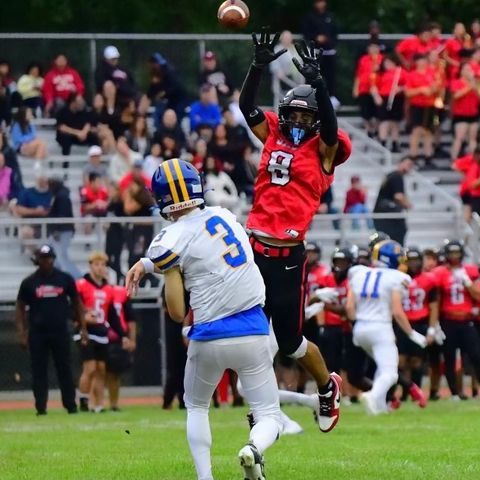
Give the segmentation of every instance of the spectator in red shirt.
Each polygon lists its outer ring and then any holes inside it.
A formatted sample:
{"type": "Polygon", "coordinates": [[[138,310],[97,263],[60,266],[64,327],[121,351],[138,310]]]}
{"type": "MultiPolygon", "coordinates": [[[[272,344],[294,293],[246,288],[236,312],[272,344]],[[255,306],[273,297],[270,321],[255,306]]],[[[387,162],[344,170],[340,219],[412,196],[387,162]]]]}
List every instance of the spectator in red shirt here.
{"type": "Polygon", "coordinates": [[[470,26],[470,30],[469,33],[474,43],[476,42],[476,40],[480,38],[480,19],[476,18],[471,22],[470,26]]]}
{"type": "Polygon", "coordinates": [[[151,178],[147,177],[143,172],[143,159],[136,159],[133,163],[130,172],[124,175],[122,179],[119,182],[119,187],[121,196],[133,182],[142,182],[146,187],[151,188],[151,178]]]}
{"type": "Polygon", "coordinates": [[[466,173],[465,184],[466,182],[466,188],[468,188],[468,192],[470,200],[471,210],[476,213],[480,213],[480,149],[478,146],[474,152],[473,158],[471,163],[466,173]]]}
{"type": "Polygon", "coordinates": [[[387,140],[391,138],[391,148],[392,152],[396,153],[400,152],[399,142],[400,136],[400,123],[403,119],[404,115],[404,88],[406,80],[407,72],[393,60],[387,57],[382,61],[378,77],[375,95],[377,97],[376,102],[378,106],[378,114],[380,122],[379,127],[379,139],[383,146],[387,146],[387,140]]]}
{"type": "Polygon", "coordinates": [[[81,215],[85,216],[89,215],[95,217],[102,217],[106,216],[109,198],[108,191],[104,184],[102,176],[97,173],[93,172],[88,175],[88,182],[80,189],[81,207],[81,215]]]}
{"type": "Polygon", "coordinates": [[[361,56],[357,64],[353,88],[353,97],[357,99],[360,107],[361,116],[364,122],[365,129],[371,138],[375,135],[377,124],[377,108],[374,100],[373,91],[377,81],[377,76],[383,56],[381,55],[378,43],[369,43],[367,50],[367,54],[361,56]]]}
{"type": "Polygon", "coordinates": [[[409,70],[415,67],[415,56],[421,54],[426,54],[433,48],[434,48],[431,42],[432,38],[432,33],[429,27],[423,24],[419,29],[417,34],[400,41],[396,46],[395,51],[402,65],[405,69],[409,70]]]}
{"type": "Polygon", "coordinates": [[[479,111],[479,98],[480,92],[472,69],[470,63],[466,63],[461,66],[459,78],[452,80],[450,87],[452,100],[450,110],[452,118],[452,123],[454,127],[454,140],[452,146],[451,157],[454,161],[459,155],[462,149],[464,142],[468,141],[468,151],[473,152],[477,146],[477,142],[479,111]]]}
{"type": "MultiPolygon", "coordinates": [[[[369,211],[366,205],[366,191],[361,182],[360,177],[355,175],[351,177],[351,188],[346,192],[346,196],[344,209],[344,213],[360,213],[364,214],[369,212],[369,211]]],[[[352,219],[352,228],[356,230],[360,229],[360,224],[358,219],[352,219]]],[[[367,227],[370,229],[374,229],[372,220],[369,218],[367,221],[367,227]]]]}
{"type": "Polygon", "coordinates": [[[58,111],[64,106],[72,93],[77,93],[83,97],[85,90],[84,83],[77,70],[69,66],[67,57],[63,54],[58,54],[54,59],[52,68],[45,75],[42,91],[45,105],[45,111],[46,115],[55,116],[58,111]]]}
{"type": "Polygon", "coordinates": [[[462,201],[465,221],[469,224],[472,218],[471,201],[469,187],[469,182],[466,176],[472,164],[476,162],[480,162],[480,148],[477,147],[473,153],[456,159],[452,165],[452,169],[461,173],[463,177],[459,185],[459,195],[462,201]]]}
{"type": "Polygon", "coordinates": [[[435,72],[429,67],[427,57],[424,55],[420,54],[415,56],[415,68],[408,73],[405,93],[410,105],[410,123],[412,128],[412,132],[410,138],[410,154],[412,158],[418,159],[420,143],[423,143],[423,150],[425,158],[425,166],[433,167],[432,163],[433,151],[433,134],[435,126],[435,101],[439,89],[437,85],[435,72]]]}
{"type": "Polygon", "coordinates": [[[448,39],[445,43],[444,57],[449,66],[450,79],[452,74],[460,65],[460,52],[464,49],[470,49],[474,46],[471,37],[467,32],[464,24],[460,22],[455,24],[453,31],[453,37],[448,39]]]}
{"type": "Polygon", "coordinates": [[[434,51],[436,51],[440,54],[443,50],[444,48],[445,42],[442,38],[442,28],[440,24],[435,22],[430,23],[431,39],[430,43],[434,51]]]}

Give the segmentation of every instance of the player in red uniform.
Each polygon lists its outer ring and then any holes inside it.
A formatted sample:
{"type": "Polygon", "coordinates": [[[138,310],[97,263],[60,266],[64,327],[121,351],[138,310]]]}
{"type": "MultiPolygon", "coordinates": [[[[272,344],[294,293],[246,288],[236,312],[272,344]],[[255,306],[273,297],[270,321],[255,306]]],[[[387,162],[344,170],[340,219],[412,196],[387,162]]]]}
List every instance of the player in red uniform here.
{"type": "MultiPolygon", "coordinates": [[[[88,411],[89,407],[88,402],[93,380],[95,380],[95,387],[96,405],[91,408],[97,412],[103,410],[103,395],[105,379],[109,324],[122,339],[124,345],[128,347],[128,339],[121,328],[113,303],[113,287],[106,282],[108,256],[102,252],[93,252],[89,258],[90,271],[81,279],[77,280],[77,289],[84,307],[89,340],[86,346],[81,345],[82,373],[79,381],[80,411],[88,411]]],[[[76,341],[80,339],[79,335],[75,337],[76,341]]]]}
{"type": "Polygon", "coordinates": [[[476,266],[463,263],[464,253],[464,248],[462,243],[458,241],[449,241],[444,248],[445,252],[446,264],[436,268],[433,272],[436,278],[440,294],[440,316],[442,328],[446,336],[444,345],[445,373],[452,396],[458,396],[458,391],[455,372],[456,350],[460,349],[463,354],[467,353],[478,380],[480,377],[480,339],[473,322],[473,316],[474,302],[480,300],[480,291],[479,272],[476,266]]]}
{"type": "MultiPolygon", "coordinates": [[[[403,306],[407,317],[413,329],[425,336],[432,342],[439,327],[438,318],[438,292],[434,275],[423,271],[423,257],[421,251],[415,248],[409,248],[406,253],[408,273],[413,279],[408,288],[408,297],[404,297],[403,306]]],[[[397,335],[397,341],[399,352],[399,368],[402,373],[410,372],[409,376],[416,385],[421,386],[423,374],[423,366],[425,359],[425,349],[420,348],[399,331],[397,335]]]]}
{"type": "Polygon", "coordinates": [[[247,223],[256,260],[266,284],[266,298],[265,313],[271,318],[280,351],[295,358],[314,378],[318,386],[319,396],[318,415],[320,430],[329,432],[339,420],[340,378],[334,374],[330,375],[317,346],[302,336],[302,325],[304,316],[305,252],[303,241],[307,230],[320,204],[320,197],[332,183],[335,167],[347,159],[351,151],[351,143],[346,133],[338,130],[336,116],[320,69],[321,53],[297,45],[297,50],[303,62],[292,60],[307,82],[289,91],[279,105],[279,114],[264,112],[255,104],[263,69],[286,51],[273,52],[280,34],[271,41],[267,27],[263,29],[259,40],[254,33],[254,58],[243,85],[239,100],[240,108],[251,130],[264,145],[255,186],[254,202],[247,223]]]}

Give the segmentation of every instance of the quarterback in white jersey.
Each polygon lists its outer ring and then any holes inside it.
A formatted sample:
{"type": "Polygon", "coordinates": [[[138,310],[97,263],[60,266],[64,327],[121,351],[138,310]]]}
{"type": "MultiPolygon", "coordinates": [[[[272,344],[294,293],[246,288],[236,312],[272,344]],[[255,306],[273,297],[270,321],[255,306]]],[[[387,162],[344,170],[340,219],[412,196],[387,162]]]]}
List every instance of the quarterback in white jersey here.
{"type": "Polygon", "coordinates": [[[375,414],[387,412],[386,396],[389,389],[396,384],[398,377],[398,353],[392,323],[392,316],[412,341],[424,347],[426,343],[425,337],[412,329],[403,310],[402,301],[411,278],[398,270],[402,249],[398,243],[390,240],[386,240],[374,245],[372,256],[375,267],[368,267],[361,265],[353,267],[349,270],[349,289],[346,306],[347,315],[350,320],[355,322],[353,329],[353,341],[355,345],[360,347],[375,361],[377,368],[372,388],[369,392],[363,394],[362,398],[364,402],[368,413],[375,414]]]}
{"type": "Polygon", "coordinates": [[[149,248],[146,256],[131,268],[127,275],[127,288],[134,293],[143,274],[153,272],[165,275],[165,296],[168,312],[174,320],[182,323],[191,307],[193,315],[193,325],[188,334],[190,340],[185,375],[185,403],[187,410],[187,437],[199,480],[213,480],[210,454],[211,438],[208,414],[211,397],[225,370],[231,369],[237,372],[255,419],[255,424],[250,433],[249,443],[239,451],[239,459],[246,479],[264,480],[263,452],[282,434],[282,424],[277,383],[273,368],[269,342],[269,323],[262,309],[265,299],[265,286],[261,275],[253,259],[253,254],[247,235],[232,213],[222,208],[204,206],[202,181],[196,169],[187,162],[174,159],[162,163],[153,176],[152,187],[162,215],[174,221],[156,236],[149,248]],[[189,305],[185,304],[185,290],[189,293],[189,305]]]}

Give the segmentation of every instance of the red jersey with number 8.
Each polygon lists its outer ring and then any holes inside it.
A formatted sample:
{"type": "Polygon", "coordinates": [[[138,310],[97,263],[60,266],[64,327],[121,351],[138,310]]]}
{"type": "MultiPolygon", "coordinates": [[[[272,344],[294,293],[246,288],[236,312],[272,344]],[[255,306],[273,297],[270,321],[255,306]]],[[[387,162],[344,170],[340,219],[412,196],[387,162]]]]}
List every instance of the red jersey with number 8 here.
{"type": "MultiPolygon", "coordinates": [[[[329,188],[334,178],[333,174],[325,174],[320,161],[319,144],[320,138],[318,134],[296,146],[285,138],[280,132],[278,116],[272,112],[265,113],[269,131],[264,147],[256,181],[253,206],[247,220],[247,228],[251,231],[278,239],[289,240],[303,240],[311,222],[320,204],[321,195],[329,188]]],[[[351,143],[347,134],[339,129],[338,134],[338,148],[335,161],[335,166],[345,162],[351,154],[351,143]]]]}

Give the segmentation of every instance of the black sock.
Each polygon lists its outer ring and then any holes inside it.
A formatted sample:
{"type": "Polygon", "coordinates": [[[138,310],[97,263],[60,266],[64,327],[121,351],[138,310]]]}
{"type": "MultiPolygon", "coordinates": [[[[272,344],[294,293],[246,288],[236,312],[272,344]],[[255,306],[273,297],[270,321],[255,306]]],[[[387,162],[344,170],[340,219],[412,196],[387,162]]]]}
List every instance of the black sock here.
{"type": "Polygon", "coordinates": [[[328,394],[331,390],[333,390],[334,385],[332,380],[330,378],[328,382],[328,383],[322,387],[319,386],[318,388],[318,392],[320,395],[324,395],[328,394]]]}
{"type": "Polygon", "coordinates": [[[411,374],[412,380],[417,386],[421,387],[423,372],[422,368],[420,367],[421,368],[412,369],[411,374]]]}

